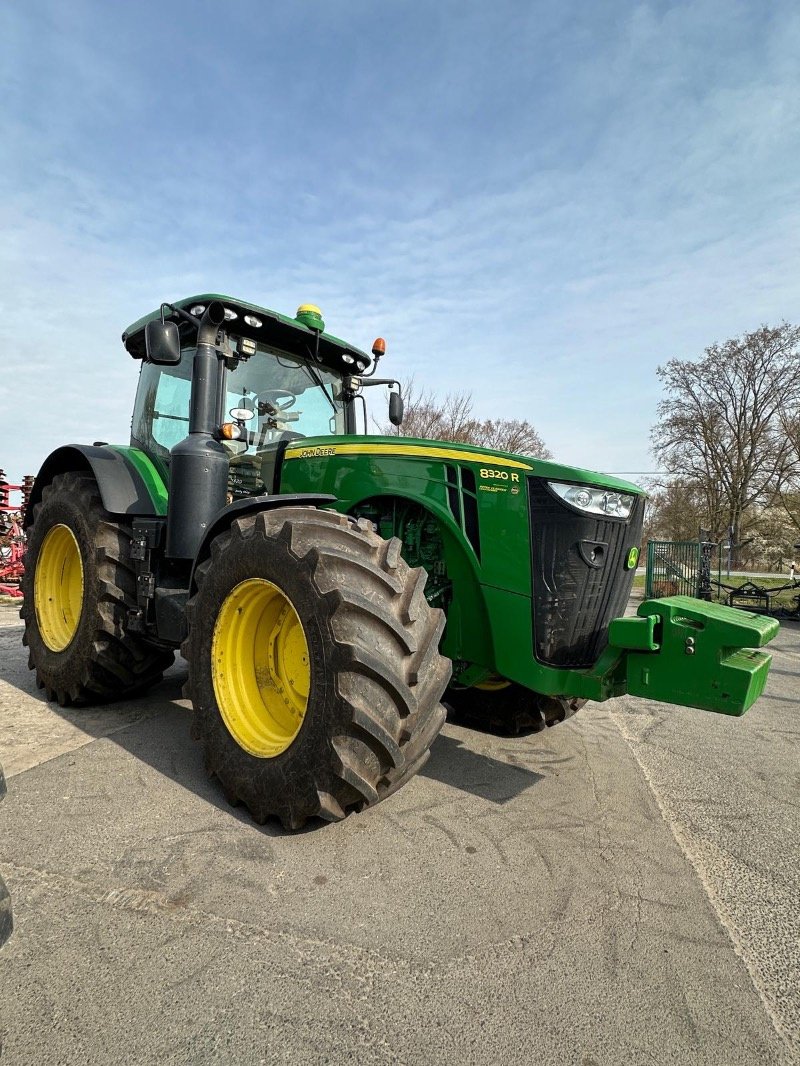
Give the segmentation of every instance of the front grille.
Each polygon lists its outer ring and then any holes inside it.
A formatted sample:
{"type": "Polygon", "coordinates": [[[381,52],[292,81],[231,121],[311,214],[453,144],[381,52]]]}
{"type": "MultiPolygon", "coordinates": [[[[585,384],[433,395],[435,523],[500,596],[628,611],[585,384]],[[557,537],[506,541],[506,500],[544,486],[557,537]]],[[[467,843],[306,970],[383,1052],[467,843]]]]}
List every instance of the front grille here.
{"type": "Polygon", "coordinates": [[[639,545],[643,518],[643,498],[637,496],[631,516],[626,521],[579,513],[554,495],[542,479],[530,478],[528,484],[531,532],[534,653],[540,663],[559,667],[584,668],[593,665],[607,644],[607,627],[610,620],[624,612],[635,572],[624,569],[629,548],[639,545]]]}

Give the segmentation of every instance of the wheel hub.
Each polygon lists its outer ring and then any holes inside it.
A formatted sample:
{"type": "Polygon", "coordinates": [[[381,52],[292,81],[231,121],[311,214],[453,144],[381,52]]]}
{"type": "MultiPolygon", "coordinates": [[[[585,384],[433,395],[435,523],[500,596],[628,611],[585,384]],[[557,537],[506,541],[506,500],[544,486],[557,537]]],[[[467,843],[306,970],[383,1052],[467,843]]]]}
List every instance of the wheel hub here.
{"type": "Polygon", "coordinates": [[[251,578],[239,583],[224,600],[215,624],[212,641],[212,680],[218,707],[227,729],[240,747],[258,758],[272,758],[286,751],[298,734],[304,720],[310,687],[310,671],[308,647],[302,624],[291,602],[281,589],[265,579],[251,578]]]}
{"type": "Polygon", "coordinates": [[[47,648],[54,652],[61,652],[70,644],[78,627],[83,602],[84,584],[83,566],[79,546],[73,531],[65,524],[56,524],[48,531],[42,543],[36,563],[34,579],[34,605],[39,632],[47,648]]]}

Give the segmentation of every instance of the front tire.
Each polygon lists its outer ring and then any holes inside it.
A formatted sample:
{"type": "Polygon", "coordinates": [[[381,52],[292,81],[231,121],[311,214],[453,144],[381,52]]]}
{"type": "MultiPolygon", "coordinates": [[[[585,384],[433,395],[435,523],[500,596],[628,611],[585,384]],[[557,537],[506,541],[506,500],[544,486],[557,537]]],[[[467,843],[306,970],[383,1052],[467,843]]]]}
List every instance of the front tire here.
{"type": "Polygon", "coordinates": [[[190,665],[187,692],[195,706],[195,736],[203,744],[207,770],[219,779],[230,801],[244,803],[259,824],[274,816],[288,829],[298,829],[312,816],[332,821],[374,804],[401,786],[422,767],[446,716],[439,700],[450,676],[450,663],[437,652],[445,621],[442,612],[429,607],[424,596],[425,572],[409,568],[400,555],[400,541],[379,538],[369,522],[310,508],[287,507],[241,518],[212,542],[210,556],[197,569],[197,592],[188,605],[189,636],[182,650],[190,665]]]}
{"type": "Polygon", "coordinates": [[[34,508],[33,521],[28,531],[22,588],[24,597],[20,615],[25,623],[23,642],[29,649],[29,667],[36,672],[37,685],[45,690],[48,699],[63,706],[111,700],[140,693],[158,681],[174,659],[173,653],[159,649],[126,630],[129,610],[136,607],[136,577],[130,557],[131,531],[105,512],[94,477],[82,471],[59,474],[43,490],[41,502],[34,508]]]}

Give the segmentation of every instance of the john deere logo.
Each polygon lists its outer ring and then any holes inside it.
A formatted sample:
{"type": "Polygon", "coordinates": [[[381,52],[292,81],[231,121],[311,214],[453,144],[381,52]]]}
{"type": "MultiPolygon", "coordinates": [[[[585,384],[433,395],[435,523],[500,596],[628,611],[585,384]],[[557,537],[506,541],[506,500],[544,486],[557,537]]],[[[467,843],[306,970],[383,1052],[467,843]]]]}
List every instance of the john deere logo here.
{"type": "Polygon", "coordinates": [[[632,547],[629,551],[626,560],[625,567],[628,571],[636,568],[639,557],[639,547],[632,547]]]}

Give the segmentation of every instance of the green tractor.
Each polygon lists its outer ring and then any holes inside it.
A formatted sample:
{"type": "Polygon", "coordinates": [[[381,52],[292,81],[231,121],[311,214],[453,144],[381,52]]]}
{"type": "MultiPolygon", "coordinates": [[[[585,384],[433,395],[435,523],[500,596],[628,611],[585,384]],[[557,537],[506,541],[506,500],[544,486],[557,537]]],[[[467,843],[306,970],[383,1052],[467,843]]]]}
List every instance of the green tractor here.
{"type": "Polygon", "coordinates": [[[27,549],[22,614],[31,667],[49,700],[78,704],[132,696],[158,682],[179,647],[189,667],[186,691],[207,765],[232,803],[244,803],[259,823],[273,816],[294,830],[313,817],[336,821],[393,793],[421,768],[447,715],[443,700],[464,720],[513,733],[560,723],[586,702],[628,693],[738,715],[764,690],[770,656],[757,651],[778,629],[771,620],[681,597],[643,603],[636,618],[623,618],[638,558],[645,496],[638,487],[611,477],[481,447],[357,432],[366,422],[365,389],[390,387],[390,420],[399,427],[403,412],[397,381],[374,376],[386,345],[376,340],[371,355],[327,333],[318,308],[303,305],[293,319],[229,297],[204,295],[169,304],[133,324],[122,336],[129,354],[142,362],[129,445],[69,445],[50,454],[38,474],[26,513],[27,549]]]}

